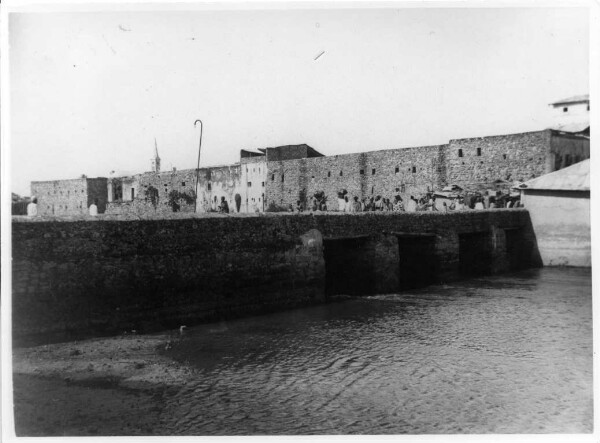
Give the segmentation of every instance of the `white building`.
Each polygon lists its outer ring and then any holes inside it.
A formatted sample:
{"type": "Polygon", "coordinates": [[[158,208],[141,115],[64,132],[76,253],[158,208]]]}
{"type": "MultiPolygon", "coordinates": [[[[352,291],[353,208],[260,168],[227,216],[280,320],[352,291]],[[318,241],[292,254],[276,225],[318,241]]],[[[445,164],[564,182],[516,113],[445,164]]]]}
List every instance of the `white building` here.
{"type": "Polygon", "coordinates": [[[589,119],[590,105],[589,94],[562,99],[550,104],[553,108],[553,124],[551,128],[555,130],[572,133],[580,133],[587,130],[589,136],[589,119]]]}

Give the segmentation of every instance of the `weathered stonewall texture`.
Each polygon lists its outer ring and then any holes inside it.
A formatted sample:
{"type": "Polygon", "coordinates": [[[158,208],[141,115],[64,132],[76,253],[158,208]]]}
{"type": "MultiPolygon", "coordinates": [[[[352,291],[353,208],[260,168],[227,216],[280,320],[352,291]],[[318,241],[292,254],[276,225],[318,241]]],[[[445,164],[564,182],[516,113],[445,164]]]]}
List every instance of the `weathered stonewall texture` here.
{"type": "Polygon", "coordinates": [[[413,194],[417,195],[431,189],[438,189],[444,182],[443,146],[424,147],[377,151],[362,153],[282,161],[268,161],[268,171],[266,195],[267,201],[282,206],[295,205],[299,198],[299,192],[304,189],[309,199],[317,192],[324,191],[327,198],[329,210],[337,209],[337,192],[346,188],[350,197],[369,198],[379,195],[390,197],[396,194],[407,196],[413,194]]]}
{"type": "Polygon", "coordinates": [[[537,263],[535,243],[527,210],[492,210],[445,214],[439,213],[386,214],[366,213],[353,216],[329,214],[317,215],[243,216],[119,221],[99,219],[72,221],[28,221],[24,218],[13,218],[13,334],[16,339],[36,335],[68,332],[75,334],[113,333],[131,329],[146,330],[175,327],[184,324],[261,313],[324,301],[327,277],[323,240],[351,236],[369,236],[359,255],[362,265],[370,260],[372,269],[384,270],[377,277],[363,276],[375,282],[371,292],[391,292],[396,286],[401,268],[391,252],[398,243],[397,232],[429,232],[434,234],[435,246],[431,259],[439,262],[435,276],[431,274],[430,283],[458,278],[460,256],[459,239],[461,233],[478,232],[486,238],[484,256],[489,258],[489,272],[499,272],[509,267],[505,250],[505,227],[518,228],[523,267],[537,263]]]}
{"type": "Polygon", "coordinates": [[[38,201],[38,215],[58,216],[84,214],[88,213],[89,206],[97,199],[98,201],[98,211],[101,213],[105,211],[108,197],[107,190],[107,178],[89,178],[84,177],[76,179],[68,180],[44,181],[35,181],[31,183],[31,195],[37,197],[38,201]]]}
{"type": "MultiPolygon", "coordinates": [[[[263,153],[251,153],[241,150],[240,163],[200,169],[198,189],[198,212],[216,210],[223,197],[227,201],[231,212],[264,212],[271,204],[286,208],[302,199],[308,204],[315,193],[324,192],[327,197],[329,210],[337,209],[337,193],[345,189],[350,197],[369,198],[379,196],[392,199],[397,193],[406,200],[412,195],[419,196],[431,190],[439,190],[448,184],[456,184],[466,190],[507,189],[516,180],[523,181],[548,173],[589,157],[589,139],[548,130],[479,138],[457,139],[443,145],[372,151],[355,154],[324,156],[307,145],[292,145],[265,149],[263,153]]],[[[52,214],[62,216],[82,214],[85,205],[99,195],[101,183],[107,185],[109,201],[107,212],[111,214],[132,214],[140,216],[171,212],[193,212],[196,181],[196,169],[188,169],[161,173],[151,172],[125,177],[98,180],[94,185],[87,179],[87,188],[95,190],[87,196],[72,194],[74,187],[80,192],[85,186],[81,180],[63,180],[51,182],[32,182],[32,194],[38,196],[42,215],[52,214]],[[148,198],[148,190],[152,187],[158,191],[158,201],[148,198]],[[169,197],[172,192],[189,197],[174,199],[169,197]]],[[[99,212],[104,212],[103,201],[107,198],[102,196],[99,212]]]]}

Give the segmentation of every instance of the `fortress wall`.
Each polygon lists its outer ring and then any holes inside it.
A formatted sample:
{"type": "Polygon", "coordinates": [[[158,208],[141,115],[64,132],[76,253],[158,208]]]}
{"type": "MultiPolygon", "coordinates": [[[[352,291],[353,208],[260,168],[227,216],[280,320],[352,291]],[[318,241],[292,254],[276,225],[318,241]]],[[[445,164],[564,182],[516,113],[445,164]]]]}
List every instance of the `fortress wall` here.
{"type": "Polygon", "coordinates": [[[372,152],[283,161],[268,161],[268,173],[266,187],[266,200],[285,207],[291,204],[295,207],[301,190],[305,189],[309,200],[317,192],[323,191],[327,197],[328,210],[337,209],[337,193],[343,189],[347,189],[349,197],[369,198],[379,195],[390,199],[398,193],[405,199],[412,194],[420,194],[444,184],[445,167],[443,163],[444,146],[423,147],[376,151],[372,152]]]}
{"type": "Polygon", "coordinates": [[[551,130],[488,137],[451,140],[447,146],[445,158],[446,162],[448,183],[456,184],[464,188],[485,188],[498,180],[503,180],[511,182],[516,180],[525,181],[552,171],[547,169],[547,164],[550,153],[550,146],[551,130]],[[459,156],[459,150],[462,150],[462,157],[459,156]],[[479,148],[481,156],[477,154],[479,148]]]}
{"type": "Polygon", "coordinates": [[[49,181],[35,181],[31,183],[31,195],[37,197],[38,201],[38,214],[44,216],[55,216],[81,214],[86,214],[88,211],[88,179],[84,178],[49,181]]]}

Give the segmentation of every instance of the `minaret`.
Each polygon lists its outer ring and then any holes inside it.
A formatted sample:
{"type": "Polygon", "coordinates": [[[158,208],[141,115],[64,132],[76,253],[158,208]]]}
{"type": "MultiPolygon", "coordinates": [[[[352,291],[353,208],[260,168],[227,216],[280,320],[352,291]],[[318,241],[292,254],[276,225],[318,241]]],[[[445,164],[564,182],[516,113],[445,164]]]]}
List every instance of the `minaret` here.
{"type": "Polygon", "coordinates": [[[156,138],[155,139],[155,155],[153,159],[151,159],[152,171],[158,173],[160,172],[160,160],[161,162],[158,152],[156,138]]]}

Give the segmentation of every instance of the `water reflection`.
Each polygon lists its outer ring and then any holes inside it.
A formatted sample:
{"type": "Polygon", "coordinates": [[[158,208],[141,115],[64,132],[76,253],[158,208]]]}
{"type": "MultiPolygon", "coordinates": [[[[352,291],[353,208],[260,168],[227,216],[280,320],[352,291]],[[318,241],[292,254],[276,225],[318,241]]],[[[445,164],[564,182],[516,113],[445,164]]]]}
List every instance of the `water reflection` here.
{"type": "Polygon", "coordinates": [[[321,306],[189,329],[187,336],[173,350],[173,356],[197,369],[197,378],[169,399],[163,417],[165,431],[174,434],[220,435],[247,434],[331,434],[592,432],[592,342],[591,271],[578,269],[544,269],[478,279],[399,294],[357,298],[321,306]]]}

